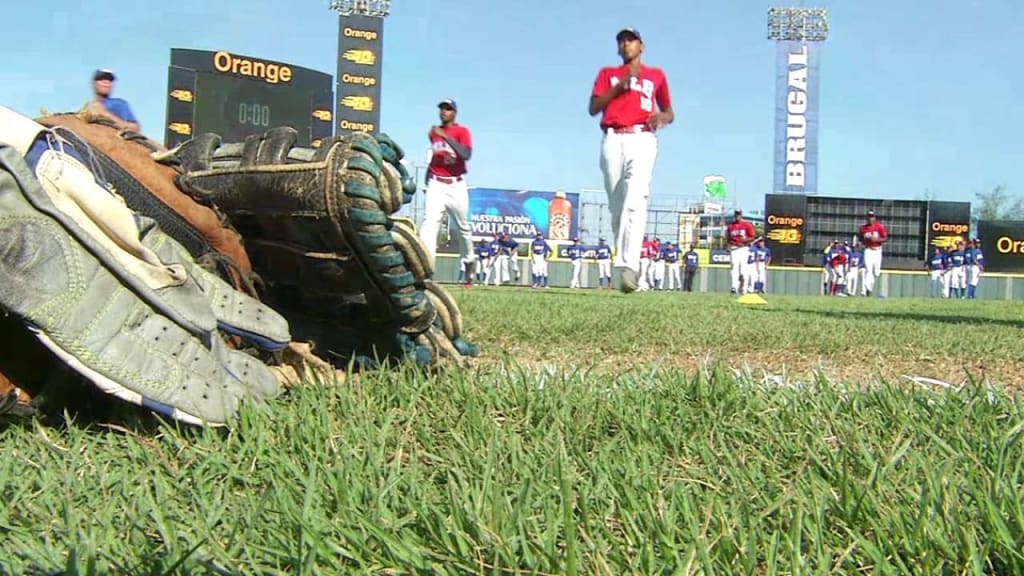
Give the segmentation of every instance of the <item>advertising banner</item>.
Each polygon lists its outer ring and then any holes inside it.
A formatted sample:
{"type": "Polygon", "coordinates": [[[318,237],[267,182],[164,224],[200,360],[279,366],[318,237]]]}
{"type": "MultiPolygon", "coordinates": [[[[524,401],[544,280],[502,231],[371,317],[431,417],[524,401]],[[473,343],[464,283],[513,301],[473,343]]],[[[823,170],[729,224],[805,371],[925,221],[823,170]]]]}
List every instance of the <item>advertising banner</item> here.
{"type": "Polygon", "coordinates": [[[338,135],[359,131],[372,133],[380,131],[380,108],[383,44],[383,18],[359,15],[340,15],[339,20],[339,30],[336,84],[337,109],[335,116],[338,135]]]}
{"type": "Polygon", "coordinates": [[[767,194],[765,201],[765,236],[766,244],[772,251],[773,263],[783,265],[802,265],[807,233],[807,197],[802,195],[782,194],[767,194]]]}
{"type": "Polygon", "coordinates": [[[1024,272],[1024,221],[998,220],[980,220],[977,224],[978,236],[981,240],[985,263],[985,270],[992,272],[1024,272]]]}
{"type": "MultiPolygon", "coordinates": [[[[491,240],[496,234],[508,233],[510,238],[516,241],[522,246],[534,240],[537,232],[541,233],[557,254],[563,251],[561,244],[567,245],[579,234],[578,217],[580,210],[579,193],[480,188],[469,188],[469,218],[474,241],[491,240]]],[[[455,237],[458,233],[453,220],[449,216],[447,238],[442,238],[442,243],[437,250],[442,253],[458,253],[458,245],[455,237]]]]}
{"type": "Polygon", "coordinates": [[[799,41],[777,42],[775,131],[774,144],[774,189],[775,193],[808,194],[817,193],[819,111],[819,57],[820,43],[799,41]]]}
{"type": "Polygon", "coordinates": [[[955,246],[959,241],[968,239],[970,228],[970,202],[962,202],[928,201],[927,206],[927,237],[925,258],[937,247],[943,249],[955,246]]]}
{"type": "Polygon", "coordinates": [[[469,193],[469,216],[474,238],[492,238],[495,234],[508,233],[510,237],[519,241],[532,241],[538,231],[546,238],[551,241],[569,241],[578,235],[579,193],[574,193],[477,188],[470,188],[469,193]]]}

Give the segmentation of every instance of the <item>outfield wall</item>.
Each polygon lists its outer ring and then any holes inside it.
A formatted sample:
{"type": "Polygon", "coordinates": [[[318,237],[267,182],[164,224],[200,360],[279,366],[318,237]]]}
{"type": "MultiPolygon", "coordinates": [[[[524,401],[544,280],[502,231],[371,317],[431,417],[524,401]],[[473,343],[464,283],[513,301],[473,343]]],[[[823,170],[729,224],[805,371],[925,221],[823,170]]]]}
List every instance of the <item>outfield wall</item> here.
{"type": "MultiPolygon", "coordinates": [[[[822,268],[769,267],[767,287],[768,293],[794,295],[820,295],[823,289],[822,268]]],[[[883,270],[875,290],[883,297],[930,297],[929,275],[924,271],[883,270]]],[[[1010,274],[986,273],[982,278],[977,295],[979,299],[1000,300],[1024,300],[1024,274],[1010,274]]],[[[705,265],[700,268],[694,282],[694,291],[728,293],[730,288],[730,268],[726,265],[705,265]]],[[[551,260],[549,264],[549,285],[553,287],[568,287],[571,280],[572,268],[570,262],[551,260]]],[[[441,283],[457,282],[458,274],[458,257],[438,255],[435,277],[441,283]]],[[[583,287],[590,288],[597,286],[597,263],[590,261],[585,263],[581,276],[583,287]]],[[[531,281],[528,259],[520,257],[518,261],[521,273],[518,285],[529,286],[531,281]]]]}

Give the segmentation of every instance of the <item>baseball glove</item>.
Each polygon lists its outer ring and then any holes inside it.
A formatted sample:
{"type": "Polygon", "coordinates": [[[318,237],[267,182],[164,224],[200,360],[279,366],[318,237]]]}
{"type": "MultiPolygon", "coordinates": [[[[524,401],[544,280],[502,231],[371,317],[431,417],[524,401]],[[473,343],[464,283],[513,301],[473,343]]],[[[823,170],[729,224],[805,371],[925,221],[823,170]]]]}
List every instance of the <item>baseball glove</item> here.
{"type": "MultiPolygon", "coordinates": [[[[47,128],[0,106],[0,311],[16,320],[50,354],[104,392],[176,419],[195,424],[227,425],[243,401],[271,399],[282,390],[273,373],[255,357],[226,346],[224,334],[241,339],[247,345],[270,353],[282,351],[290,340],[287,322],[273,310],[240,292],[198,265],[184,248],[157,226],[154,220],[131,211],[98,174],[91,148],[63,132],[47,128]]],[[[2,389],[4,410],[21,409],[27,404],[17,378],[2,389]]],[[[4,364],[5,381],[17,371],[4,364]]]]}
{"type": "Polygon", "coordinates": [[[158,162],[153,159],[167,154],[167,149],[139,133],[120,130],[104,117],[88,113],[88,108],[76,113],[47,114],[34,120],[52,129],[80,147],[88,146],[100,176],[112,185],[131,210],[154,219],[162,230],[179,242],[203,268],[216,274],[236,288],[254,296],[259,279],[253,275],[250,262],[239,235],[213,206],[204,206],[179,190],[174,181],[179,174],[172,162],[158,162]]]}
{"type": "Polygon", "coordinates": [[[412,199],[416,186],[403,163],[403,150],[387,137],[356,133],[324,140],[318,148],[296,147],[297,131],[284,126],[248,138],[242,143],[223,143],[217,134],[201,134],[172,151],[168,158],[183,169],[177,185],[198,201],[224,212],[242,236],[254,270],[267,285],[263,299],[286,317],[296,339],[316,342],[314,351],[333,363],[354,363],[374,367],[394,361],[412,360],[421,366],[434,366],[451,361],[459,364],[479,351],[464,339],[456,304],[442,287],[432,283],[433,263],[410,225],[391,216],[412,199]]]}

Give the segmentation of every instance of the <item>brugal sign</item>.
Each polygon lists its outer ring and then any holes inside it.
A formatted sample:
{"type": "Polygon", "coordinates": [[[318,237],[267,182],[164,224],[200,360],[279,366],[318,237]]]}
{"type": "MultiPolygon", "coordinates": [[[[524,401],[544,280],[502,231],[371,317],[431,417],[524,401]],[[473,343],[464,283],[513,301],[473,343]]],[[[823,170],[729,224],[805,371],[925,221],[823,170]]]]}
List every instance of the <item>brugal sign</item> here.
{"type": "Polygon", "coordinates": [[[776,79],[776,100],[774,174],[774,192],[812,194],[817,193],[818,111],[819,92],[818,87],[818,52],[820,44],[813,42],[791,41],[778,43],[776,79]]]}

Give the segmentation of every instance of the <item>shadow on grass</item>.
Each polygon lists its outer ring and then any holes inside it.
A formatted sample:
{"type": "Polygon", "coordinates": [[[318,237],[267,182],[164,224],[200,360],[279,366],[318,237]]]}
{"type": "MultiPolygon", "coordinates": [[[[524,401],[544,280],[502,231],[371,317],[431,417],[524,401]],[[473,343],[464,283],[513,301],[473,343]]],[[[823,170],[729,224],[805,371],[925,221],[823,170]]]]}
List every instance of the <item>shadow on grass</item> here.
{"type": "Polygon", "coordinates": [[[1003,326],[1011,328],[1024,328],[1024,320],[1014,320],[1002,318],[981,317],[955,314],[888,311],[883,312],[875,311],[851,310],[819,310],[800,308],[789,308],[785,309],[771,308],[762,308],[758,311],[773,314],[803,314],[821,316],[829,318],[853,319],[905,320],[910,321],[933,322],[958,325],[987,326],[1003,326]]]}

